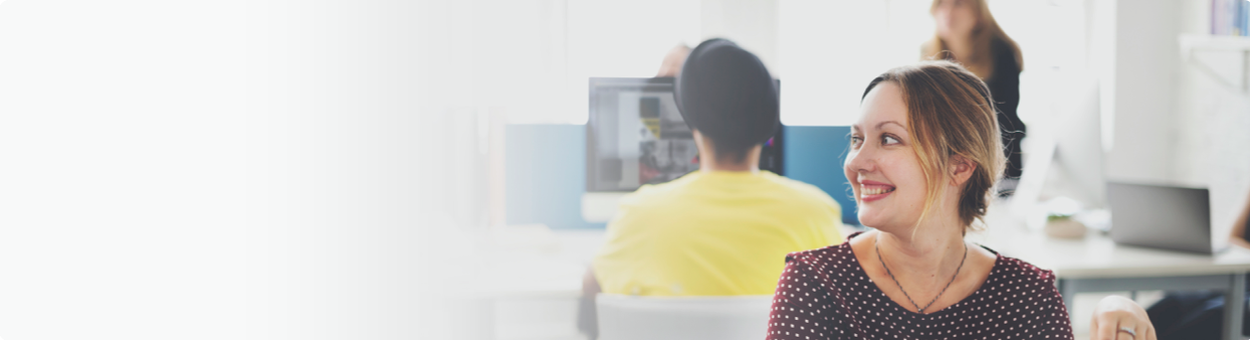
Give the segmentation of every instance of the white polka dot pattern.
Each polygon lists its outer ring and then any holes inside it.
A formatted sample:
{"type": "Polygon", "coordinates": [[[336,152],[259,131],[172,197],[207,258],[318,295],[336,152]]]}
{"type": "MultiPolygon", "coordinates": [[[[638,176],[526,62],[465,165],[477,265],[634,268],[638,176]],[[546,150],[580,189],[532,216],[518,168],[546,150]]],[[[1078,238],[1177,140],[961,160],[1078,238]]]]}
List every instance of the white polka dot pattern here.
{"type": "Polygon", "coordinates": [[[867,276],[851,251],[849,242],[841,245],[790,254],[776,290],[769,322],[767,339],[937,339],[941,340],[976,339],[1073,339],[1069,316],[1056,287],[1054,274],[1020,260],[999,255],[987,280],[976,292],[950,307],[927,314],[919,314],[904,309],[885,295],[867,276]]]}

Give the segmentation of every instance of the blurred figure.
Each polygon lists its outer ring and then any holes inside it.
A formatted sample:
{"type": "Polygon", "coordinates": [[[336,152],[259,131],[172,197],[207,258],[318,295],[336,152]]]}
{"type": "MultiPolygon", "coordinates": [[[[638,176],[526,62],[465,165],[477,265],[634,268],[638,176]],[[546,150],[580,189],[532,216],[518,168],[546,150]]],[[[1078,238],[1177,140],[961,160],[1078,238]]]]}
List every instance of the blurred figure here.
{"type": "MultiPolygon", "coordinates": [[[[1169,292],[1164,298],[1148,309],[1148,314],[1159,330],[1159,339],[1219,339],[1223,328],[1225,296],[1223,291],[1180,291],[1178,292],[1169,292]]],[[[1247,238],[1246,228],[1250,223],[1250,197],[1246,197],[1246,204],[1235,221],[1229,236],[1229,245],[1250,249],[1250,242],[1247,238]]],[[[1250,333],[1250,313],[1243,314],[1242,335],[1250,333]]],[[[1248,297],[1246,303],[1250,303],[1250,297],[1248,297]]]]}
{"type": "Polygon", "coordinates": [[[831,197],[816,187],[758,169],[762,144],[779,130],[779,99],[774,79],[756,56],[725,39],[711,39],[690,51],[676,81],[675,98],[681,115],[692,131],[699,151],[700,169],[668,183],[644,186],[622,199],[616,217],[607,226],[606,240],[585,277],[579,327],[592,338],[598,336],[593,297],[600,292],[641,296],[705,296],[772,295],[787,253],[828,246],[840,241],[841,208],[831,197]]]}
{"type": "Polygon", "coordinates": [[[1232,245],[1239,246],[1250,250],[1250,235],[1246,234],[1247,226],[1250,226],[1250,195],[1246,199],[1246,205],[1238,216],[1231,230],[1229,242],[1232,245]]]}
{"type": "Polygon", "coordinates": [[[655,77],[677,77],[680,73],[685,60],[690,53],[690,48],[682,43],[670,50],[663,60],[660,68],[655,77]]]}
{"type": "Polygon", "coordinates": [[[1018,46],[997,24],[984,0],[935,0],[930,7],[936,24],[936,33],[933,39],[922,45],[922,59],[944,59],[958,62],[983,80],[989,88],[998,110],[998,120],[1002,133],[1002,142],[1008,163],[1003,175],[1008,180],[1003,183],[1004,188],[1011,189],[1022,172],[1021,140],[1025,137],[1026,127],[1016,114],[1019,101],[1019,75],[1023,68],[1022,55],[1018,46]]]}

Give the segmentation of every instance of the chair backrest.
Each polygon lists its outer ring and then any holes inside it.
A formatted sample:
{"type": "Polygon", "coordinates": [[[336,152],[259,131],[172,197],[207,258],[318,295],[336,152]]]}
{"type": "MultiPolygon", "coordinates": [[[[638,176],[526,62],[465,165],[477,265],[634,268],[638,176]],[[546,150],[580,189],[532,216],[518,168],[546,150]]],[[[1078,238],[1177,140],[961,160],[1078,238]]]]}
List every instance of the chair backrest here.
{"type": "Polygon", "coordinates": [[[677,339],[706,339],[729,340],[744,339],[758,340],[766,337],[767,326],[773,295],[751,296],[681,297],[645,297],[611,294],[599,294],[596,301],[599,327],[599,340],[628,340],[643,339],[654,340],[677,339]]]}

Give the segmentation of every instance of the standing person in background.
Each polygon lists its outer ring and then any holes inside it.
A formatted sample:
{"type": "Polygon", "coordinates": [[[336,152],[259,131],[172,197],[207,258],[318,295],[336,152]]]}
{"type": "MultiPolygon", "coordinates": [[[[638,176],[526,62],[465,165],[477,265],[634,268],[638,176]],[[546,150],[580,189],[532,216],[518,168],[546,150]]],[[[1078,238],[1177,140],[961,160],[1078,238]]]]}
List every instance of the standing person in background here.
{"type": "Polygon", "coordinates": [[[1250,195],[1248,195],[1245,201],[1245,205],[1235,221],[1230,233],[1229,240],[1230,245],[1239,246],[1250,250],[1250,235],[1247,234],[1247,229],[1250,224],[1250,195]]]}
{"type": "Polygon", "coordinates": [[[944,59],[957,62],[982,79],[987,85],[995,101],[1007,163],[1003,176],[1007,180],[1002,184],[1005,189],[1012,189],[1022,172],[1021,140],[1025,137],[1026,127],[1017,114],[1019,99],[1019,75],[1023,68],[1022,55],[1018,46],[997,24],[984,0],[934,0],[930,10],[936,25],[936,33],[933,39],[922,45],[922,59],[944,59]]]}
{"type": "Polygon", "coordinates": [[[684,44],[679,44],[671,49],[666,55],[663,60],[660,68],[655,77],[676,77],[679,75],[685,60],[690,53],[690,48],[684,44]]]}

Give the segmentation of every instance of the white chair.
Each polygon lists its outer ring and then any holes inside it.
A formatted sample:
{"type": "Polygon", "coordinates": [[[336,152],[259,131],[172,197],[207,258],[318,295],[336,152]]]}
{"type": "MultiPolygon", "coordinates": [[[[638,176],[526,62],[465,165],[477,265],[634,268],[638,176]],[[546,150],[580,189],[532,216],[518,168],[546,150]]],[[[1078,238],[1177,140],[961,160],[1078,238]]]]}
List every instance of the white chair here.
{"type": "Polygon", "coordinates": [[[728,340],[759,340],[766,338],[767,326],[773,295],[749,296],[679,297],[645,297],[611,294],[598,294],[596,304],[600,340],[660,340],[673,339],[692,340],[705,339],[728,340]]]}

